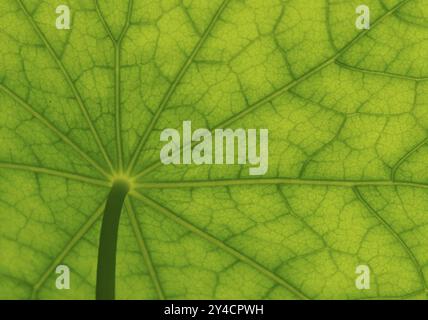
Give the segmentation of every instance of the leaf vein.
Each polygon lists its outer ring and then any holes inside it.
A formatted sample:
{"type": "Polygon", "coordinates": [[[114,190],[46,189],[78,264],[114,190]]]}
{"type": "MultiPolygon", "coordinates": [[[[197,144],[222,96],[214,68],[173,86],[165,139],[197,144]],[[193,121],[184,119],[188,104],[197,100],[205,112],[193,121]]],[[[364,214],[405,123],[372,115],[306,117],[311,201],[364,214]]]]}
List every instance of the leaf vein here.
{"type": "Polygon", "coordinates": [[[352,189],[356,197],[373,216],[383,225],[394,238],[398,241],[400,245],[405,251],[411,260],[417,272],[421,282],[425,290],[428,290],[428,288],[422,268],[416,257],[412,251],[406,243],[401,237],[398,232],[396,232],[388,222],[383,218],[381,216],[368,202],[363,196],[357,187],[353,187],[352,189]]]}
{"type": "Polygon", "coordinates": [[[149,251],[146,243],[143,237],[142,231],[138,222],[135,212],[134,208],[130,199],[128,198],[125,203],[127,211],[136,240],[142,255],[146,265],[149,271],[150,276],[155,287],[157,293],[160,299],[163,300],[165,299],[165,295],[162,288],[156,271],[149,251]]]}

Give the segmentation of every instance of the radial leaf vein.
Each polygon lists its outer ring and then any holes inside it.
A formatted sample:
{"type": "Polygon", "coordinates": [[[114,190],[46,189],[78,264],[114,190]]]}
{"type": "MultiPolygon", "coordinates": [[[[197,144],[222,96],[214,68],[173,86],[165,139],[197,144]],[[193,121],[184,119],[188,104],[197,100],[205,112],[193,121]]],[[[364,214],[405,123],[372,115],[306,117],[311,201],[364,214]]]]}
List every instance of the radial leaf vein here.
{"type": "Polygon", "coordinates": [[[363,196],[358,188],[359,187],[353,187],[353,191],[357,198],[364,206],[388,231],[397,241],[400,245],[405,251],[411,260],[417,272],[423,287],[426,291],[428,289],[424,274],[421,266],[417,259],[410,248],[402,238],[382,216],[373,208],[363,196]]]}
{"type": "Polygon", "coordinates": [[[143,237],[142,231],[139,223],[132,203],[130,199],[128,198],[125,203],[129,219],[138,245],[151,278],[154,285],[159,298],[163,300],[165,299],[165,295],[162,288],[149,251],[146,243],[143,237]]]}
{"type": "Polygon", "coordinates": [[[72,173],[46,168],[33,166],[22,164],[6,163],[0,162],[0,168],[16,170],[24,171],[41,174],[44,174],[61,178],[69,179],[82,182],[93,185],[101,186],[105,187],[109,187],[112,185],[107,181],[101,180],[72,173]]]}
{"type": "Polygon", "coordinates": [[[415,188],[428,189],[428,184],[413,182],[400,181],[382,180],[335,180],[319,179],[283,178],[279,177],[277,178],[261,178],[253,179],[249,178],[237,179],[211,180],[197,180],[165,182],[143,182],[136,184],[136,189],[162,189],[185,188],[194,188],[217,187],[230,186],[253,185],[314,185],[325,186],[348,187],[363,186],[361,187],[380,186],[413,187],[415,188]]]}
{"type": "Polygon", "coordinates": [[[382,71],[376,71],[363,69],[361,68],[348,65],[338,60],[334,62],[339,66],[349,70],[363,73],[370,74],[387,77],[390,78],[394,78],[413,81],[420,82],[424,81],[428,81],[428,77],[418,77],[403,75],[382,71]]]}

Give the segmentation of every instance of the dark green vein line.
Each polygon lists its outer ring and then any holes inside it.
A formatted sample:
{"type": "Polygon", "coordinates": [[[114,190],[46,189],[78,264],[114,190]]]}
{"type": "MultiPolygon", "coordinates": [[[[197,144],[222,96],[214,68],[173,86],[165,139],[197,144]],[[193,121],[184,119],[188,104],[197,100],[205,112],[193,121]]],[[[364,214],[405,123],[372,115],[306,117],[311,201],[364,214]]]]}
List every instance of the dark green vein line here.
{"type": "Polygon", "coordinates": [[[58,136],[59,138],[73,149],[84,159],[93,166],[94,170],[95,169],[105,176],[109,178],[109,174],[89,156],[77,145],[72,141],[51,123],[42,115],[35,110],[34,108],[21,98],[15,93],[8,88],[1,84],[0,85],[0,89],[8,95],[15,101],[35,118],[41,122],[45,126],[58,136]]]}
{"type": "Polygon", "coordinates": [[[414,28],[422,29],[422,31],[426,32],[428,28],[428,24],[426,19],[422,20],[423,22],[417,21],[418,17],[419,19],[420,17],[412,15],[408,15],[402,14],[396,16],[398,20],[407,24],[411,27],[416,27],[414,28]]]}
{"type": "Polygon", "coordinates": [[[288,282],[271,271],[262,265],[233,248],[206,232],[200,229],[163,206],[151,199],[134,191],[129,194],[155,210],[161,213],[165,216],[198,236],[244,263],[250,266],[274,282],[284,287],[298,298],[305,300],[310,298],[300,291],[288,282]]]}
{"type": "Polygon", "coordinates": [[[116,180],[113,185],[108,197],[103,216],[98,252],[96,291],[96,300],[115,300],[116,265],[116,256],[118,232],[120,218],[125,198],[129,190],[129,182],[122,180],[116,180]]]}
{"type": "MultiPolygon", "coordinates": [[[[316,157],[320,154],[330,146],[334,144],[334,143],[340,136],[349,118],[343,115],[342,116],[342,121],[340,125],[338,127],[333,137],[329,139],[329,141],[323,144],[313,152],[309,155],[307,157],[304,162],[303,162],[299,172],[298,177],[303,177],[308,167],[316,157]]],[[[296,96],[297,98],[302,99],[299,95],[291,93],[292,94],[296,96]]]]}
{"type": "Polygon", "coordinates": [[[123,171],[123,147],[121,130],[121,45],[124,38],[130,26],[130,22],[132,13],[133,4],[133,0],[129,0],[128,5],[128,9],[127,18],[124,26],[118,39],[116,40],[103,15],[98,0],[94,0],[97,14],[105,30],[113,45],[114,51],[114,65],[115,99],[115,126],[116,144],[118,165],[120,175],[123,171]]]}
{"type": "Polygon", "coordinates": [[[115,116],[116,124],[116,132],[117,148],[119,165],[119,169],[122,174],[123,170],[123,154],[121,120],[121,48],[123,40],[129,28],[132,14],[133,4],[133,0],[129,0],[128,5],[128,10],[125,25],[123,29],[115,46],[115,108],[116,118],[115,116]]]}
{"type": "Polygon", "coordinates": [[[391,171],[391,180],[395,181],[396,174],[399,169],[405,161],[409,159],[412,155],[418,151],[419,149],[428,144],[428,138],[425,139],[415,146],[410,150],[403,156],[397,162],[394,166],[391,171]]]}
{"type": "Polygon", "coordinates": [[[331,45],[335,50],[338,50],[334,42],[334,39],[331,28],[330,9],[330,0],[325,0],[325,12],[326,26],[328,38],[331,45]]]}
{"type": "MultiPolygon", "coordinates": [[[[361,32],[346,45],[339,50],[336,54],[322,63],[318,66],[313,68],[299,78],[267,95],[252,105],[240,112],[239,112],[215,126],[211,131],[217,128],[223,128],[229,126],[235,122],[249,114],[261,106],[262,106],[275,99],[317,73],[333,63],[350,48],[368,33],[388,17],[394,13],[411,0],[404,0],[398,4],[375,21],[370,28],[361,32]]],[[[136,179],[151,172],[161,165],[162,162],[156,161],[135,175],[136,179]]],[[[188,148],[192,146],[183,146],[182,150],[187,147],[188,148]]]]}
{"type": "MultiPolygon", "coordinates": [[[[415,153],[425,145],[428,144],[428,137],[427,137],[404,154],[395,164],[391,169],[391,175],[390,177],[393,182],[396,178],[396,176],[397,172],[406,161],[415,153]]],[[[413,103],[413,109],[415,109],[417,105],[418,95],[418,90],[419,82],[415,82],[414,94],[413,103]]]]}
{"type": "Polygon", "coordinates": [[[295,219],[302,225],[318,238],[321,243],[322,241],[322,243],[324,247],[319,249],[324,249],[329,247],[329,246],[323,235],[321,234],[310,225],[305,219],[305,218],[296,214],[287,197],[284,192],[278,184],[276,189],[279,195],[288,211],[291,216],[295,219]]]}
{"type": "Polygon", "coordinates": [[[140,225],[137,219],[134,208],[130,200],[127,198],[125,204],[130,222],[140,250],[149,273],[159,298],[164,301],[165,295],[161,286],[158,276],[154,267],[153,262],[148,249],[141,230],[140,225]]]}
{"type": "Polygon", "coordinates": [[[283,178],[265,178],[255,179],[246,178],[242,179],[209,180],[204,181],[200,180],[176,182],[143,182],[136,185],[136,189],[163,189],[186,188],[222,187],[227,186],[256,185],[306,185],[311,186],[315,185],[322,186],[349,187],[355,187],[359,186],[364,187],[386,187],[391,186],[412,187],[428,189],[428,184],[401,181],[379,180],[366,181],[348,180],[327,180],[283,178]]]}
{"type": "Polygon", "coordinates": [[[114,76],[115,82],[115,121],[116,143],[117,155],[119,171],[122,173],[123,169],[123,150],[121,132],[121,74],[120,70],[121,60],[121,50],[120,45],[116,44],[118,45],[114,45],[115,64],[114,69],[115,67],[115,72],[114,76]]]}
{"type": "Polygon", "coordinates": [[[147,128],[144,133],[131,159],[127,172],[131,174],[142,151],[150,135],[162,113],[164,109],[167,105],[180,82],[193,62],[194,59],[208,38],[209,35],[215,26],[221,15],[226,8],[230,0],[224,0],[204,32],[202,36],[192,51],[192,52],[182,67],[171,85],[162,100],[156,112],[147,128]]]}
{"type": "Polygon", "coordinates": [[[91,228],[97,221],[101,216],[103,211],[104,205],[101,205],[96,211],[77,231],[73,237],[72,237],[61,251],[55,258],[42,274],[39,279],[33,287],[32,295],[32,299],[37,299],[37,294],[40,289],[55,269],[64,259],[74,247],[78,242],[91,228]]]}
{"type": "Polygon", "coordinates": [[[369,74],[386,77],[390,78],[394,78],[413,81],[419,82],[424,81],[428,81],[428,77],[418,77],[402,75],[399,74],[380,71],[376,71],[364,69],[361,68],[348,65],[340,61],[335,61],[335,63],[339,66],[349,70],[367,74],[369,74]]]}
{"type": "MultiPolygon", "coordinates": [[[[428,144],[428,137],[427,137],[419,143],[412,148],[401,157],[392,168],[391,171],[391,179],[393,182],[396,178],[396,176],[397,172],[402,165],[414,154],[424,146],[428,144]]],[[[413,103],[413,108],[416,108],[418,101],[417,103],[418,95],[418,87],[419,83],[415,82],[414,96],[413,103]]]]}
{"type": "Polygon", "coordinates": [[[94,0],[95,4],[95,8],[98,16],[103,26],[103,27],[107,33],[108,36],[114,45],[116,44],[116,39],[115,39],[111,30],[108,25],[102,12],[99,6],[99,0],[94,0]]]}
{"type": "Polygon", "coordinates": [[[107,164],[112,171],[114,170],[112,163],[103,145],[99,136],[91,119],[88,111],[78,90],[65,67],[61,60],[60,60],[52,47],[43,33],[39,28],[33,18],[28,11],[22,2],[22,0],[17,0],[24,14],[27,18],[34,30],[38,36],[44,44],[49,53],[54,60],[57,65],[60,69],[64,76],[75,97],[81,111],[86,121],[98,147],[104,158],[107,164]]]}
{"type": "Polygon", "coordinates": [[[427,285],[422,268],[417,259],[411,250],[405,242],[401,237],[392,227],[387,221],[383,219],[380,215],[368,202],[362,195],[357,187],[353,187],[352,189],[357,198],[365,207],[389,232],[399,243],[400,245],[405,251],[411,260],[415,267],[424,289],[426,290],[428,289],[427,285]]]}
{"type": "Polygon", "coordinates": [[[412,292],[399,296],[382,296],[380,297],[378,296],[366,298],[356,299],[354,300],[403,300],[407,298],[412,298],[417,295],[424,292],[425,294],[425,290],[424,289],[420,289],[422,290],[419,290],[412,292]]]}
{"type": "Polygon", "coordinates": [[[44,174],[61,178],[69,179],[90,184],[100,186],[107,187],[111,187],[111,183],[107,181],[100,180],[90,177],[88,177],[72,173],[55,170],[51,169],[22,164],[4,163],[0,162],[0,168],[16,170],[25,171],[29,172],[36,173],[44,174]]]}
{"type": "Polygon", "coordinates": [[[120,100],[121,102],[120,93],[120,48],[118,48],[118,44],[111,30],[108,25],[102,12],[99,6],[99,0],[94,0],[96,12],[103,26],[103,27],[112,43],[114,51],[114,67],[115,107],[115,131],[116,147],[118,166],[120,172],[123,168],[123,158],[121,134],[120,106],[120,100]]]}

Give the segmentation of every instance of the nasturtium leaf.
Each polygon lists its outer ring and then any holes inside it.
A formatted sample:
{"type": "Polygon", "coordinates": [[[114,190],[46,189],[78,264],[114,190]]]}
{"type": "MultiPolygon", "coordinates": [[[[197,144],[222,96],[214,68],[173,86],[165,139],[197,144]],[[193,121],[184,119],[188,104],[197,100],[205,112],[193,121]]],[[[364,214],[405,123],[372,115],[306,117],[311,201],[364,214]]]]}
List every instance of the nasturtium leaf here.
{"type": "Polygon", "coordinates": [[[113,184],[120,179],[132,183],[120,217],[116,266],[116,299],[387,299],[427,299],[428,273],[428,7],[425,0],[364,0],[370,11],[370,30],[360,30],[355,27],[357,0],[203,0],[197,1],[161,0],[61,0],[71,11],[71,29],[55,29],[57,0],[1,0],[0,13],[0,299],[95,299],[98,251],[103,211],[113,184]],[[267,128],[269,132],[269,170],[264,176],[249,176],[247,165],[163,165],[159,159],[161,130],[180,127],[188,119],[194,128],[267,128]],[[56,288],[56,266],[67,265],[71,272],[70,290],[56,288]],[[361,290],[356,287],[356,267],[363,264],[370,268],[370,289],[361,290]]]}

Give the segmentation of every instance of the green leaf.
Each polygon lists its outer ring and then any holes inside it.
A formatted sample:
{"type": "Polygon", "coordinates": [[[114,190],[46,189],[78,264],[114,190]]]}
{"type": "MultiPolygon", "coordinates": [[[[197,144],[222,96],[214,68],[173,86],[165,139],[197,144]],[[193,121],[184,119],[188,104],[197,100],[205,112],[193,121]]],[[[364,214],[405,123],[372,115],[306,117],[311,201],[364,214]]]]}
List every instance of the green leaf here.
{"type": "Polygon", "coordinates": [[[55,29],[57,0],[2,0],[0,8],[0,299],[95,299],[99,241],[103,211],[114,182],[125,180],[132,184],[120,220],[116,265],[116,299],[213,299],[308,299],[427,298],[428,278],[428,63],[428,8],[424,0],[365,0],[371,11],[371,29],[359,31],[355,26],[357,0],[342,1],[296,0],[203,0],[199,1],[63,0],[72,12],[71,30],[55,29]],[[180,128],[184,120],[191,120],[193,128],[268,128],[270,153],[268,174],[259,177],[249,176],[246,165],[161,165],[159,133],[166,128],[180,128]],[[370,290],[358,290],[355,285],[357,265],[368,265],[372,274],[370,290]],[[62,263],[71,269],[71,289],[57,290],[55,268],[62,263]]]}

